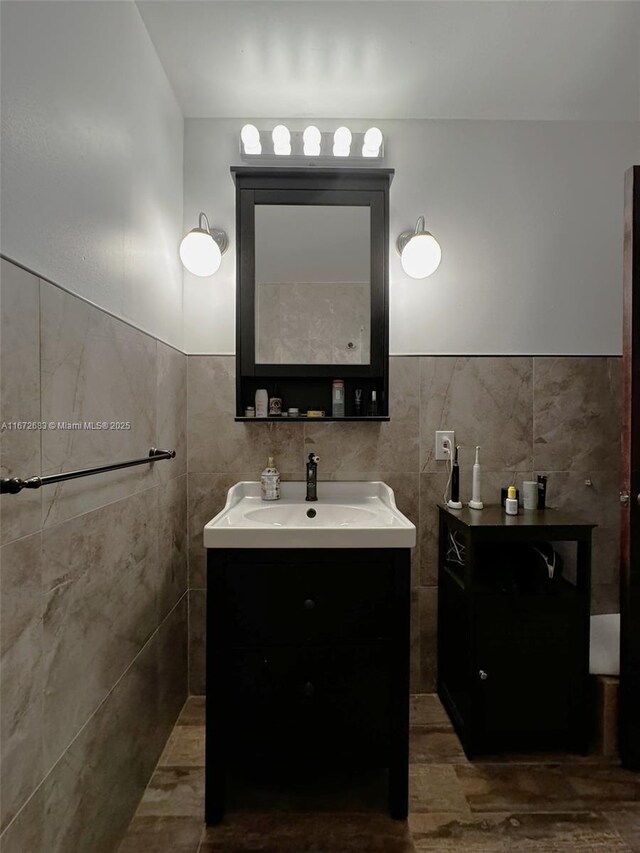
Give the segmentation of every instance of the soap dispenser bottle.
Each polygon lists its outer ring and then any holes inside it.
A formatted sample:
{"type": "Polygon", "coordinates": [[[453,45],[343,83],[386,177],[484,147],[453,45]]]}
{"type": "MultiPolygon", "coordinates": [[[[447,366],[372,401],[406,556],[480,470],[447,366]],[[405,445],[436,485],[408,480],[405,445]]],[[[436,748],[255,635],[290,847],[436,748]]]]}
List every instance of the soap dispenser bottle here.
{"type": "Polygon", "coordinates": [[[273,456],[268,458],[267,466],[263,471],[261,475],[261,499],[264,501],[274,501],[280,499],[280,474],[275,465],[273,456]]]}

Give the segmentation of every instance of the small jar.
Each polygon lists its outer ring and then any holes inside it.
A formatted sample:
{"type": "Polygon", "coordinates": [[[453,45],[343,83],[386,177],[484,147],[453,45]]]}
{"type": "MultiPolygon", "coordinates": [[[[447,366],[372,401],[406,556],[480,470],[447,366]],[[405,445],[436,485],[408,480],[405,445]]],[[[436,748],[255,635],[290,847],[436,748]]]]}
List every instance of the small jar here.
{"type": "Polygon", "coordinates": [[[253,406],[249,406],[245,408],[244,412],[244,416],[247,417],[254,418],[255,416],[255,409],[253,406]]]}

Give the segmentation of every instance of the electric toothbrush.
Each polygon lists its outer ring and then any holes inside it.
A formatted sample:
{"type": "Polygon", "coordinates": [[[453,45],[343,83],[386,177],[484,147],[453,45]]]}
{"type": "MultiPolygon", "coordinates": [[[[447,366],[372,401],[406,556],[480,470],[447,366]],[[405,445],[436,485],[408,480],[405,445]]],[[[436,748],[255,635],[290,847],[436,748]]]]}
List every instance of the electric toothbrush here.
{"type": "Polygon", "coordinates": [[[479,460],[479,452],[480,446],[475,446],[475,462],[473,466],[472,491],[472,498],[469,502],[469,507],[476,510],[483,510],[483,503],[481,499],[481,476],[479,460]]]}
{"type": "Polygon", "coordinates": [[[462,509],[462,504],[459,498],[459,467],[458,460],[459,446],[456,446],[452,464],[451,479],[451,493],[450,498],[447,504],[449,508],[456,509],[462,509]]]}

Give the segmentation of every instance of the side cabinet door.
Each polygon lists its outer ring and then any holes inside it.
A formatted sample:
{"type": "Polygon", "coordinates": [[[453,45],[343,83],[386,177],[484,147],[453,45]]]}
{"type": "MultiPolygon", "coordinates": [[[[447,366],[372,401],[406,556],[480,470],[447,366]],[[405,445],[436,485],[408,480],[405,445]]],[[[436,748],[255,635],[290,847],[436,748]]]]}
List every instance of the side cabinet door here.
{"type": "Polygon", "coordinates": [[[479,734],[489,740],[509,740],[510,735],[517,735],[519,741],[555,733],[567,733],[570,726],[571,697],[573,681],[582,666],[579,641],[581,615],[577,599],[568,597],[550,598],[502,595],[479,597],[476,628],[476,655],[473,676],[479,716],[479,734]]]}

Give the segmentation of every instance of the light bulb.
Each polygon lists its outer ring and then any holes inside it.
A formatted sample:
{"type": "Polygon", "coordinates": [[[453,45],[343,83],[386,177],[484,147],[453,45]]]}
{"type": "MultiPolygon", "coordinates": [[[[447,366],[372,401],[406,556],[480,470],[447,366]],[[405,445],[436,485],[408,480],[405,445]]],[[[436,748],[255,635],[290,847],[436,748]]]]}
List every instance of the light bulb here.
{"type": "Polygon", "coordinates": [[[289,129],[283,125],[277,125],[272,132],[272,138],[275,155],[291,155],[290,133],[289,129]]]}
{"type": "Polygon", "coordinates": [[[371,150],[380,148],[383,139],[381,131],[376,127],[371,127],[366,132],[364,136],[364,145],[371,150]]]}
{"type": "Polygon", "coordinates": [[[321,133],[317,127],[312,125],[306,128],[303,133],[303,151],[306,156],[317,156],[320,154],[321,140],[321,133]]]}
{"type": "Polygon", "coordinates": [[[334,156],[349,156],[352,137],[351,131],[346,126],[340,126],[334,133],[334,137],[333,152],[334,156]]]}
{"type": "Polygon", "coordinates": [[[415,235],[409,240],[402,251],[401,264],[404,271],[410,277],[418,279],[427,277],[436,271],[441,261],[442,253],[440,245],[428,231],[415,235]]]}
{"type": "Polygon", "coordinates": [[[377,157],[379,154],[383,139],[381,131],[376,127],[371,127],[366,132],[364,136],[362,154],[363,157],[377,157]]]}
{"type": "Polygon", "coordinates": [[[179,253],[182,263],[188,271],[197,276],[204,277],[213,275],[219,268],[221,263],[221,250],[214,238],[207,231],[198,228],[191,231],[184,237],[180,245],[179,253]]]}
{"type": "Polygon", "coordinates": [[[260,134],[257,128],[252,124],[245,124],[241,131],[241,140],[246,151],[260,147],[260,134]]]}

